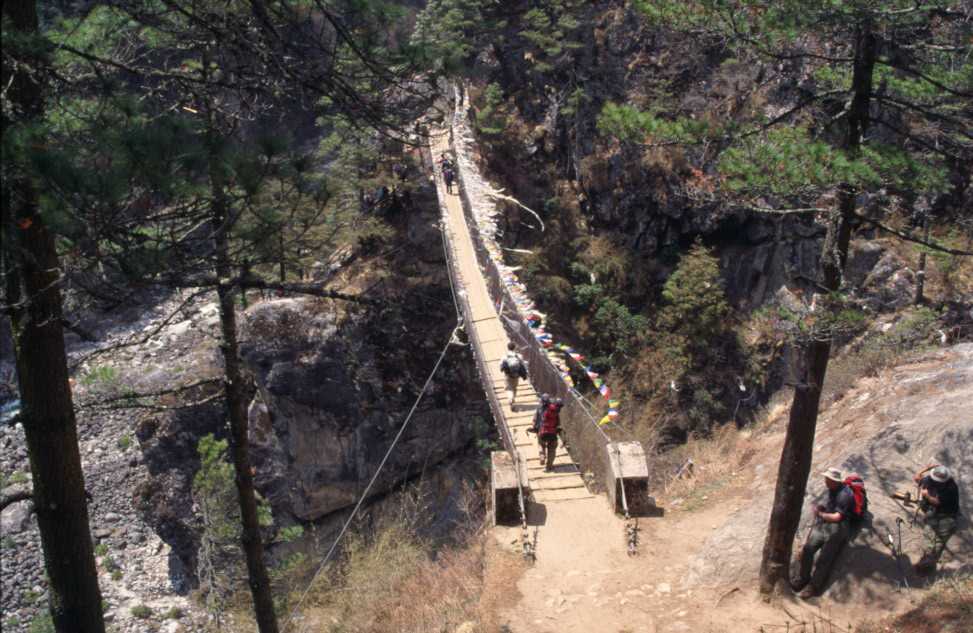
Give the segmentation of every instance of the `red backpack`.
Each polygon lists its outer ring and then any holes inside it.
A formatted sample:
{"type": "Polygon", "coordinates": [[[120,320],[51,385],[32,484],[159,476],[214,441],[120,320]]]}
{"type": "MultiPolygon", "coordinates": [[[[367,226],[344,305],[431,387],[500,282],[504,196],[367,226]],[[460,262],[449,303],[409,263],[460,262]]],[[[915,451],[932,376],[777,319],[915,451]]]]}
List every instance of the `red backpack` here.
{"type": "Polygon", "coordinates": [[[852,520],[858,521],[864,518],[868,507],[868,503],[864,480],[859,474],[852,473],[844,480],[844,484],[852,491],[854,498],[854,506],[852,520]]]}
{"type": "Polygon", "coordinates": [[[549,436],[557,436],[560,424],[559,415],[559,408],[555,402],[548,405],[543,414],[542,422],[540,432],[540,437],[549,436]]]}

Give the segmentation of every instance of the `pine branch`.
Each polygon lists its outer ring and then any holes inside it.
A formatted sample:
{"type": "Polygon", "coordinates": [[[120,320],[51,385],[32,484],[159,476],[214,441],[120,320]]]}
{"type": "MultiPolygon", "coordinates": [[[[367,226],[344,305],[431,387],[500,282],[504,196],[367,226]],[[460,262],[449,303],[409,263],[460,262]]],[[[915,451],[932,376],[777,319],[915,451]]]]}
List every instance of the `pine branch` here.
{"type": "Polygon", "coordinates": [[[906,241],[922,245],[939,252],[956,256],[973,257],[973,252],[958,249],[954,249],[932,242],[915,237],[903,231],[898,230],[888,226],[878,220],[855,212],[854,216],[863,221],[867,222],[880,229],[898,237],[906,241]]]}

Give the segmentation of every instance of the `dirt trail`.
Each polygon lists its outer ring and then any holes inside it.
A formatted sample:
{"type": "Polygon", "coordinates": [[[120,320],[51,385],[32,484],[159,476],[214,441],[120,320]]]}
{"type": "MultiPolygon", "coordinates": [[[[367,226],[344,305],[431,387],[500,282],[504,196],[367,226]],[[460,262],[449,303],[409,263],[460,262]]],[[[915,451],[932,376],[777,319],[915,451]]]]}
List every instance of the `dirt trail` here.
{"type": "MultiPolygon", "coordinates": [[[[756,594],[753,567],[757,560],[770,496],[760,498],[760,490],[771,490],[782,439],[781,424],[773,423],[760,436],[749,439],[750,460],[692,509],[677,509],[662,517],[641,519],[639,556],[627,557],[623,520],[612,513],[606,497],[589,493],[568,453],[559,449],[556,474],[545,474],[537,461],[535,440],[526,433],[537,398],[530,386],[522,381],[515,409],[503,404],[503,414],[518,450],[528,462],[528,473],[534,494],[528,506],[528,521],[536,546],[536,561],[517,582],[521,600],[502,613],[500,620],[510,632],[551,633],[677,632],[726,633],[784,630],[848,631],[863,620],[904,611],[917,603],[923,591],[898,591],[895,564],[879,545],[868,541],[848,548],[847,570],[824,597],[806,602],[788,596],[767,604],[756,594]]],[[[467,333],[487,362],[489,387],[503,399],[504,383],[497,366],[508,341],[478,265],[458,194],[447,194],[437,173],[437,185],[451,250],[459,273],[462,294],[473,312],[467,333]]],[[[888,418],[854,425],[839,415],[848,405],[843,403],[823,417],[814,462],[835,463],[861,472],[887,492],[882,469],[873,472],[861,460],[825,448],[861,446],[869,436],[881,438],[888,418]]],[[[845,401],[859,407],[866,400],[873,411],[883,411],[882,402],[902,402],[903,394],[851,393],[845,401]]],[[[908,367],[895,383],[905,385],[920,379],[943,388],[939,375],[925,368],[908,367]]],[[[957,367],[949,364],[950,388],[942,392],[943,400],[924,403],[936,410],[950,398],[965,397],[957,367]]],[[[521,533],[519,528],[496,527],[493,533],[500,543],[518,552],[521,533]]],[[[923,420],[922,433],[933,434],[937,412],[924,410],[918,401],[906,407],[923,420]]],[[[936,454],[955,467],[963,462],[937,445],[926,450],[917,438],[908,452],[936,454]]],[[[947,436],[962,437],[973,430],[960,416],[947,436]]],[[[449,149],[446,134],[439,134],[431,144],[434,157],[449,149]]],[[[908,432],[899,428],[899,443],[908,432]]],[[[889,419],[902,421],[898,412],[889,419]]],[[[856,422],[860,414],[846,416],[856,422]]]]}
{"type": "MultiPolygon", "coordinates": [[[[512,409],[503,398],[504,381],[497,368],[508,341],[478,265],[469,229],[457,194],[449,194],[437,177],[437,188],[443,210],[449,246],[460,278],[459,291],[470,305],[472,316],[467,333],[485,359],[492,388],[501,398],[505,421],[526,463],[533,497],[527,508],[530,534],[535,543],[537,560],[517,583],[523,599],[502,616],[511,631],[607,632],[612,631],[698,631],[689,589],[674,587],[670,579],[685,576],[691,551],[683,543],[701,544],[718,523],[702,512],[664,529],[657,519],[643,521],[642,556],[628,557],[623,520],[612,513],[606,497],[589,493],[568,453],[560,448],[553,473],[544,473],[538,462],[534,437],[525,434],[538,396],[524,380],[517,393],[517,405],[512,409]],[[665,537],[677,533],[679,542],[665,537]]],[[[501,543],[519,547],[520,526],[513,528],[497,527],[494,534],[501,543]]],[[[445,133],[434,138],[431,148],[435,157],[449,148],[445,133]]],[[[729,509],[709,510],[724,518],[729,509]]]]}

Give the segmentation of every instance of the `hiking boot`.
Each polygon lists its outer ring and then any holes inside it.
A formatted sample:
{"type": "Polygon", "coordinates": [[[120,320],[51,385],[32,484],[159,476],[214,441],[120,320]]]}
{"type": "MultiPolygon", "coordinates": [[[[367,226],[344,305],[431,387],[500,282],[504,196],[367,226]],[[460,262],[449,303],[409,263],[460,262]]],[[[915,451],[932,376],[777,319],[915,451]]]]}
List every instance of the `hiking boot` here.
{"type": "Polygon", "coordinates": [[[813,585],[808,585],[801,590],[798,594],[798,597],[805,600],[815,597],[817,593],[813,585]]]}
{"type": "Polygon", "coordinates": [[[798,581],[791,580],[790,585],[793,591],[797,593],[807,587],[807,581],[803,581],[797,580],[798,581]]]}
{"type": "Polygon", "coordinates": [[[915,564],[914,569],[916,574],[921,576],[925,576],[931,574],[936,569],[936,564],[928,561],[921,560],[915,564]]]}

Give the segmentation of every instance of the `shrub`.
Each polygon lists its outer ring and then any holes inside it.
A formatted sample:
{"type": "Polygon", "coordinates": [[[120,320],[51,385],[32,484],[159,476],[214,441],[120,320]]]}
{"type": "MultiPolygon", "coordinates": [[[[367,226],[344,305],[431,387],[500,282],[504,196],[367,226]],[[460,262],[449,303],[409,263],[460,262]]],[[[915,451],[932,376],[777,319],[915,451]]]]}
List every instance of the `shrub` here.
{"type": "Polygon", "coordinates": [[[502,115],[499,111],[503,103],[502,91],[499,85],[495,83],[490,83],[483,92],[484,100],[484,106],[476,115],[476,125],[479,132],[487,136],[499,136],[505,131],[507,126],[506,117],[502,115]]]}
{"type": "Polygon", "coordinates": [[[108,387],[116,384],[119,378],[119,372],[115,367],[106,365],[102,366],[95,366],[81,376],[80,380],[81,384],[87,387],[95,386],[108,387]]]}
{"type": "Polygon", "coordinates": [[[127,433],[118,438],[117,444],[118,448],[123,451],[127,450],[131,445],[132,441],[132,437],[127,433]]]}
{"type": "Polygon", "coordinates": [[[29,628],[30,633],[56,633],[56,631],[51,616],[46,612],[36,616],[31,622],[30,629],[29,628]]]}
{"type": "Polygon", "coordinates": [[[176,620],[180,619],[185,615],[183,610],[180,607],[174,606],[168,609],[163,615],[163,619],[169,619],[176,620]]]}
{"type": "Polygon", "coordinates": [[[130,612],[133,617],[140,619],[147,619],[151,617],[154,613],[152,609],[146,605],[142,604],[135,606],[131,608],[130,612]]]}
{"type": "Polygon", "coordinates": [[[658,324],[660,330],[684,335],[693,347],[701,349],[707,347],[711,338],[727,331],[727,318],[730,312],[719,271],[719,262],[712,252],[697,241],[687,254],[683,256],[674,272],[664,284],[662,295],[665,304],[659,315],[658,324]]]}

